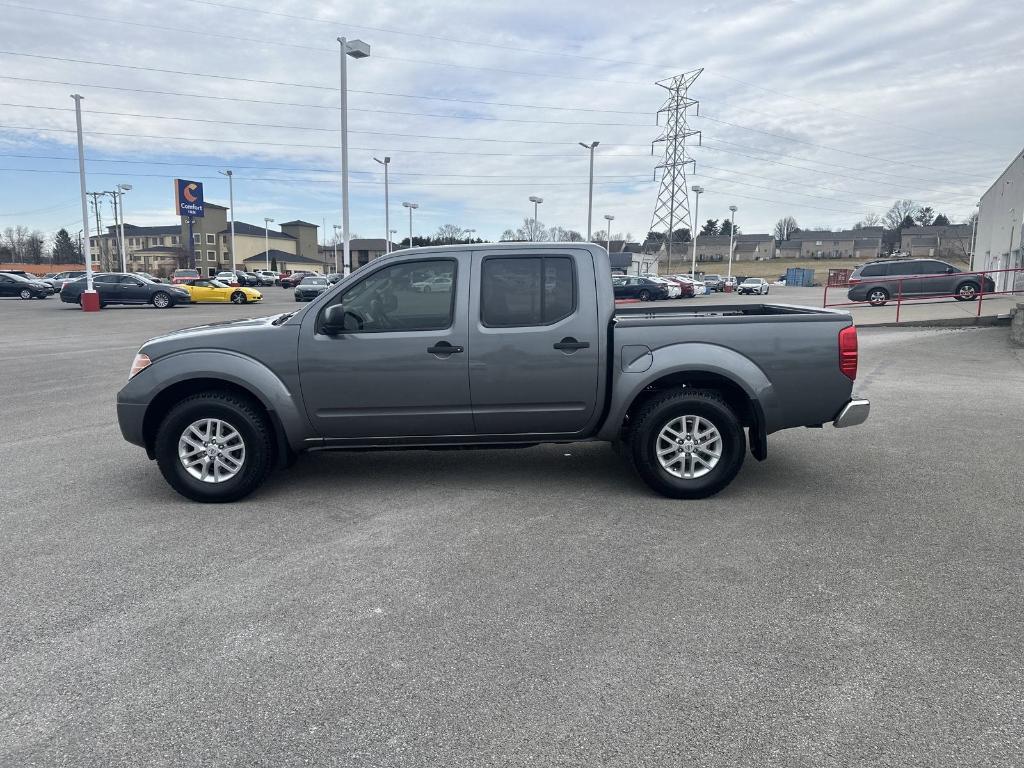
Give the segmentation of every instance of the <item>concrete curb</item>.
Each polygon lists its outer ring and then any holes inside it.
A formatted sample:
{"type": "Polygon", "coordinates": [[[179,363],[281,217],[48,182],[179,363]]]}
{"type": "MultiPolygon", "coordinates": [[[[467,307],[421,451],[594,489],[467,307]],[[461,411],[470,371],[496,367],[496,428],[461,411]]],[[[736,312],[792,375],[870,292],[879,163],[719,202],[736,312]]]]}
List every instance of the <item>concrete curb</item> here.
{"type": "Polygon", "coordinates": [[[893,322],[871,323],[856,323],[858,328],[890,327],[894,328],[909,327],[982,327],[1009,326],[1012,318],[1008,315],[1000,315],[998,316],[964,317],[958,318],[938,318],[921,320],[903,321],[899,323],[893,322]]]}

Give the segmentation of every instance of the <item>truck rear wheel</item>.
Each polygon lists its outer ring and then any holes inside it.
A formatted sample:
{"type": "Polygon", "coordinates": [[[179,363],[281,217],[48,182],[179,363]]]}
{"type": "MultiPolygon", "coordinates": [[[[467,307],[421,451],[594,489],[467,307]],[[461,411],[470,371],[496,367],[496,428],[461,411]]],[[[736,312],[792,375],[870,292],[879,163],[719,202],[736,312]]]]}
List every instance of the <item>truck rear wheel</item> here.
{"type": "Polygon", "coordinates": [[[742,425],[734,412],[716,392],[709,390],[679,389],[654,398],[644,405],[636,416],[630,438],[630,454],[637,471],[650,487],[668,497],[686,499],[704,498],[715,494],[727,486],[740,470],[745,456],[746,443],[742,425]]]}
{"type": "Polygon", "coordinates": [[[155,449],[158,465],[165,479],[180,494],[195,501],[219,503],[239,500],[254,491],[266,478],[272,468],[273,454],[272,430],[265,414],[252,401],[231,392],[211,391],[190,396],[172,407],[161,423],[156,436],[155,449]]]}

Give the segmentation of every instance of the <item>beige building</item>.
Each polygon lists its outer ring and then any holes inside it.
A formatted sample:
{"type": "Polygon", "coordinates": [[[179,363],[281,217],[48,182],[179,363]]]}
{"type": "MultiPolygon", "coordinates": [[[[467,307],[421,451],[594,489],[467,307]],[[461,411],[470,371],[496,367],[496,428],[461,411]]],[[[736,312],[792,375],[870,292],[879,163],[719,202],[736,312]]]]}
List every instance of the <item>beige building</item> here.
{"type": "Polygon", "coordinates": [[[903,229],[900,233],[900,251],[912,257],[937,258],[949,261],[954,260],[966,263],[970,261],[972,227],[969,223],[957,225],[923,226],[903,229]]]}
{"type": "MultiPolygon", "coordinates": [[[[739,234],[735,236],[733,261],[744,261],[767,260],[775,257],[775,240],[772,234],[739,234]]],[[[698,236],[696,240],[696,262],[728,262],[729,257],[730,237],[726,235],[698,236]]],[[[693,242],[683,244],[680,254],[684,261],[692,256],[693,242]]]]}
{"type": "MultiPolygon", "coordinates": [[[[387,251],[387,241],[382,238],[352,238],[350,242],[350,255],[353,270],[366,265],[371,261],[385,255],[387,251]]],[[[319,258],[330,265],[332,271],[334,271],[335,255],[335,245],[321,246],[319,250],[319,258]]],[[[340,271],[342,266],[343,258],[343,248],[340,241],[337,246],[337,261],[340,271]]],[[[397,249],[392,244],[392,250],[397,249]]]]}
{"type": "Polygon", "coordinates": [[[864,261],[878,258],[882,248],[883,229],[879,227],[866,227],[861,229],[838,231],[803,231],[795,233],[789,241],[784,241],[780,247],[780,258],[825,259],[838,259],[849,258],[864,261]]]}

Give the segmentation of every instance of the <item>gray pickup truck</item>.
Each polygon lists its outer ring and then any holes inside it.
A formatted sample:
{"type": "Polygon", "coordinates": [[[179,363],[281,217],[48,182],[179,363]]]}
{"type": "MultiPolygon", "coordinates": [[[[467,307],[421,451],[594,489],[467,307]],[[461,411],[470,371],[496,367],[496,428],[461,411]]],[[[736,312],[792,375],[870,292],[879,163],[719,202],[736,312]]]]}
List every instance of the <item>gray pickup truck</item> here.
{"type": "Polygon", "coordinates": [[[760,461],[767,456],[767,435],[787,427],[852,426],[868,418],[869,403],[851,396],[857,365],[857,334],[848,313],[787,305],[751,304],[616,308],[606,250],[590,243],[504,243],[405,250],[371,262],[298,311],[264,318],[224,322],[178,331],[147,341],[137,354],[126,385],[117,395],[118,421],[125,439],[146,449],[172,487],[190,499],[207,502],[234,501],[255,490],[275,467],[288,466],[298,453],[310,450],[511,447],[593,440],[617,444],[652,488],[672,498],[702,498],[724,489],[740,470],[747,448],[760,461]]]}

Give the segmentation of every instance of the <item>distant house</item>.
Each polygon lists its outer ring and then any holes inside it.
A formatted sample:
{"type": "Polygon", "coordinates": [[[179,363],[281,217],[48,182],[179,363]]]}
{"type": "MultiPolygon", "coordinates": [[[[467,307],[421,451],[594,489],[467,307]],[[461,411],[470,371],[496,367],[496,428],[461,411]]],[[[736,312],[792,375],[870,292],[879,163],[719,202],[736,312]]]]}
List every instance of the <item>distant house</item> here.
{"type": "Polygon", "coordinates": [[[784,258],[825,259],[850,259],[869,260],[878,258],[882,249],[883,231],[881,227],[867,227],[859,229],[836,231],[802,231],[795,233],[789,241],[784,241],[780,246],[780,256],[784,258]]]}
{"type": "Polygon", "coordinates": [[[958,224],[956,225],[924,226],[903,229],[900,233],[900,250],[913,257],[938,258],[949,260],[953,259],[965,262],[969,261],[971,249],[972,224],[958,224]]]}
{"type": "MultiPolygon", "coordinates": [[[[387,251],[387,241],[383,238],[354,238],[349,241],[352,269],[356,269],[367,264],[371,261],[385,255],[387,251]]],[[[333,244],[328,246],[321,246],[319,250],[321,260],[328,262],[333,266],[335,259],[335,247],[333,244]]],[[[336,247],[339,271],[343,260],[343,245],[339,242],[336,247]]],[[[390,249],[395,250],[394,243],[390,249]]]]}
{"type": "MultiPolygon", "coordinates": [[[[734,240],[733,261],[743,261],[767,260],[775,257],[776,244],[773,235],[768,233],[758,233],[754,234],[737,234],[734,240]]],[[[730,235],[716,235],[714,236],[697,236],[696,241],[696,262],[727,262],[729,257],[730,235]]],[[[684,254],[690,255],[693,243],[685,244],[684,254]]]]}

